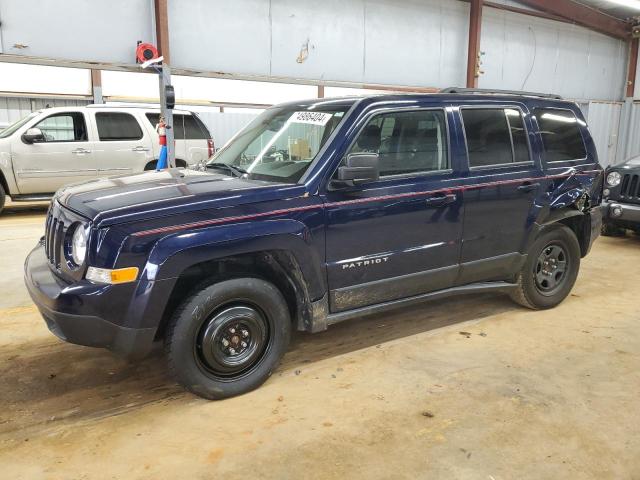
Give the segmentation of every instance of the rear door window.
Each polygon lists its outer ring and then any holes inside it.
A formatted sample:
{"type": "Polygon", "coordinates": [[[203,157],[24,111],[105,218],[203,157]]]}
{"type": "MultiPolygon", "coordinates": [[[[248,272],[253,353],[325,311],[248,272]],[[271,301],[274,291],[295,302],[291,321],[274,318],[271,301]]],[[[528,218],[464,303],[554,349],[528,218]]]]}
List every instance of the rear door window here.
{"type": "Polygon", "coordinates": [[[538,109],[533,110],[538,122],[540,132],[545,150],[546,161],[561,161],[582,159],[586,157],[586,150],[579,126],[579,121],[571,110],[549,109],[538,109]]]}
{"type": "Polygon", "coordinates": [[[100,141],[133,141],[141,139],[144,135],[138,122],[131,114],[120,112],[96,112],[96,123],[100,141]]]}
{"type": "Polygon", "coordinates": [[[531,161],[530,157],[526,131],[520,110],[513,108],[461,108],[470,168],[477,167],[498,166],[531,161]]]}

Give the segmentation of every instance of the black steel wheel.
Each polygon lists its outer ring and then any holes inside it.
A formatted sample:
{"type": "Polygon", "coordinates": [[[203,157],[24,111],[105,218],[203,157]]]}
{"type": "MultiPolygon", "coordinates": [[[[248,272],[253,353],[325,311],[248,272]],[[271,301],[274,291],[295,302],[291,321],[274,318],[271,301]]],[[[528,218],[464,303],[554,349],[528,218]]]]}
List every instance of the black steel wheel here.
{"type": "Polygon", "coordinates": [[[258,387],[269,377],[286,351],[290,336],[291,320],[287,304],[280,291],[271,283],[255,278],[238,278],[200,287],[177,309],[167,327],[165,338],[165,350],[170,371],[180,384],[195,394],[208,399],[219,399],[242,394],[258,387]]]}
{"type": "Polygon", "coordinates": [[[522,305],[534,309],[541,309],[554,307],[567,297],[574,285],[579,269],[581,253],[577,237],[571,229],[561,224],[548,226],[533,243],[527,253],[527,258],[517,277],[517,286],[511,294],[513,300],[522,305]]]}
{"type": "Polygon", "coordinates": [[[560,289],[566,279],[566,274],[568,267],[568,256],[563,245],[556,243],[552,243],[543,248],[535,264],[534,271],[536,287],[541,294],[547,296],[552,295],[560,289]]]}
{"type": "Polygon", "coordinates": [[[260,359],[268,347],[269,333],[268,321],[260,309],[249,304],[238,304],[223,307],[204,322],[198,333],[194,344],[196,357],[202,367],[213,375],[222,379],[227,378],[236,378],[250,370],[260,359]]]}

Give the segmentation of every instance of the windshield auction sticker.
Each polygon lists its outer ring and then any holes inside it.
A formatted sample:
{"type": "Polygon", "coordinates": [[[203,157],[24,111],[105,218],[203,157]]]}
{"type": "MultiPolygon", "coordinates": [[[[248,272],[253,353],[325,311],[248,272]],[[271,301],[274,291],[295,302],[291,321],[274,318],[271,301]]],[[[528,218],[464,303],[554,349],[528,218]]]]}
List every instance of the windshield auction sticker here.
{"type": "Polygon", "coordinates": [[[305,112],[295,112],[290,119],[290,122],[295,123],[299,123],[316,125],[323,126],[329,121],[333,114],[328,113],[316,112],[311,112],[307,111],[305,112]]]}

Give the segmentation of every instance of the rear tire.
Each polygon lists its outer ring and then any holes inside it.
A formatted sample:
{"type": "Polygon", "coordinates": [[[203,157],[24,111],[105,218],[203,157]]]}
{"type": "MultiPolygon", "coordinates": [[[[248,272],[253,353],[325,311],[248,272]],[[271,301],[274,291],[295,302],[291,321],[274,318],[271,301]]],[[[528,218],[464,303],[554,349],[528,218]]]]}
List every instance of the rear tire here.
{"type": "Polygon", "coordinates": [[[574,285],[579,270],[581,254],[578,241],[572,230],[562,224],[551,227],[539,236],[530,249],[525,263],[518,275],[517,281],[518,287],[511,295],[512,299],[519,304],[532,309],[542,309],[551,308],[557,305],[567,297],[574,285]]]}
{"type": "MultiPolygon", "coordinates": [[[[149,171],[156,170],[158,161],[154,160],[145,165],[144,170],[145,171],[149,171]]],[[[187,162],[181,159],[176,159],[176,167],[179,168],[187,168],[187,162]]]]}
{"type": "Polygon", "coordinates": [[[3,210],[5,205],[6,199],[6,194],[2,185],[0,183],[0,214],[3,210]]]}
{"type": "Polygon", "coordinates": [[[256,388],[266,381],[278,365],[287,348],[291,333],[291,320],[287,304],[280,291],[271,283],[255,278],[239,278],[201,287],[177,309],[168,326],[165,341],[165,350],[170,371],[183,387],[199,396],[209,399],[220,399],[245,393],[256,388]]]}

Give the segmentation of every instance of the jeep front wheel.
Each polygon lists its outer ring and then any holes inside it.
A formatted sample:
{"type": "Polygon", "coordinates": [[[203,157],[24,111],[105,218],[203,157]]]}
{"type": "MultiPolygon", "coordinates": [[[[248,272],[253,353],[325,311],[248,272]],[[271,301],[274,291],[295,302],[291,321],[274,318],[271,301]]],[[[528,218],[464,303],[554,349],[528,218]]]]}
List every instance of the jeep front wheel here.
{"type": "Polygon", "coordinates": [[[199,396],[210,399],[220,399],[244,393],[254,389],[264,383],[278,365],[287,348],[291,330],[291,321],[287,304],[280,291],[271,283],[255,278],[240,278],[221,282],[199,289],[177,309],[168,326],[165,338],[165,349],[171,373],[184,387],[199,396]]]}
{"type": "Polygon", "coordinates": [[[513,300],[522,305],[534,309],[542,309],[554,307],[565,299],[570,292],[576,280],[580,264],[580,249],[578,241],[572,230],[563,225],[551,227],[534,242],[528,253],[527,259],[518,276],[517,287],[512,294],[513,300]]]}

